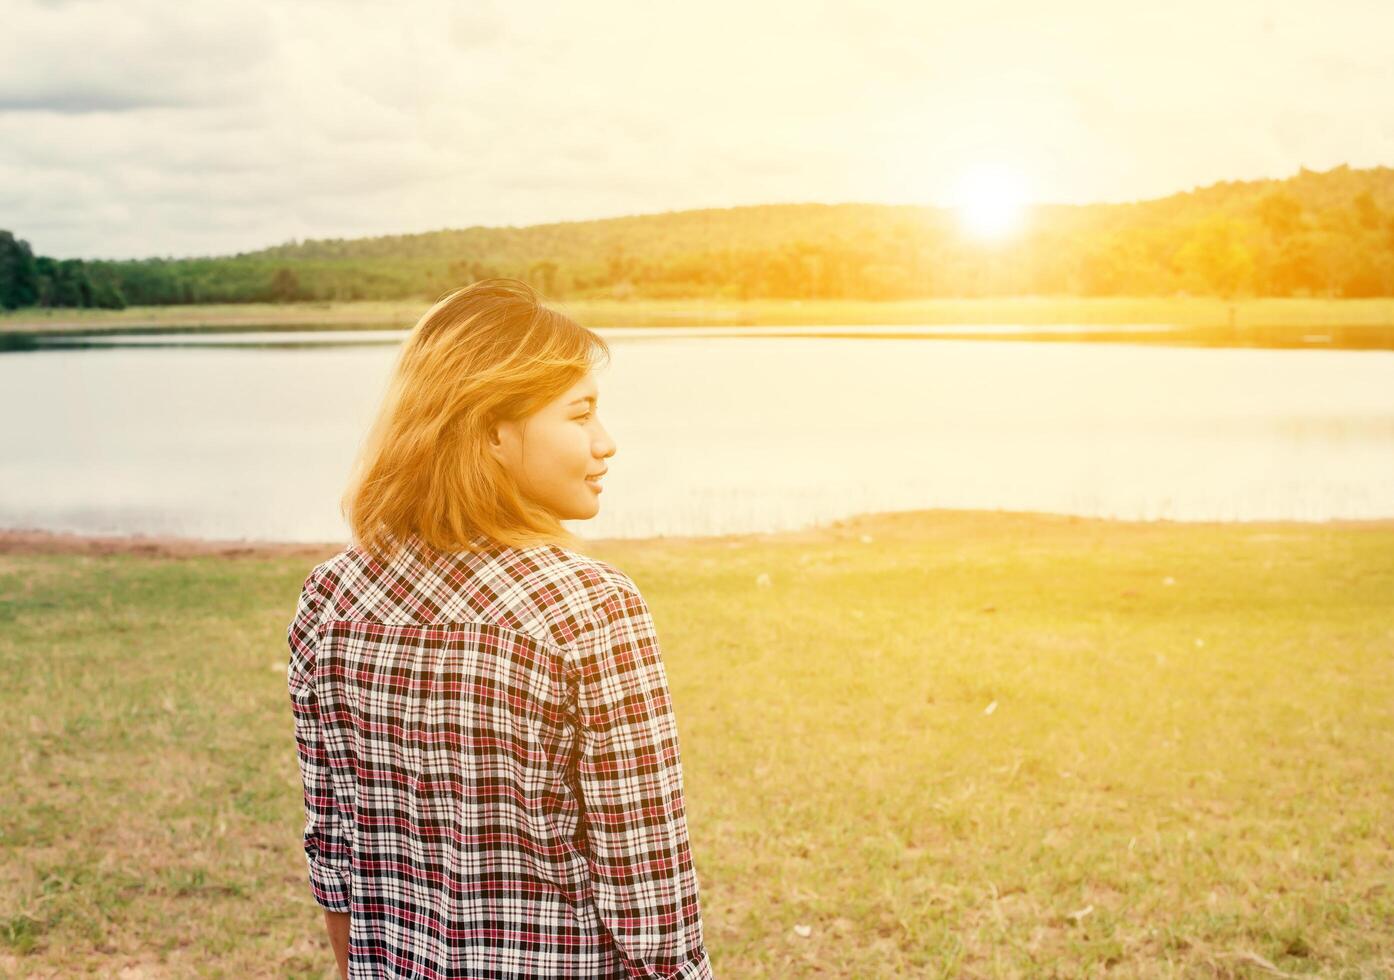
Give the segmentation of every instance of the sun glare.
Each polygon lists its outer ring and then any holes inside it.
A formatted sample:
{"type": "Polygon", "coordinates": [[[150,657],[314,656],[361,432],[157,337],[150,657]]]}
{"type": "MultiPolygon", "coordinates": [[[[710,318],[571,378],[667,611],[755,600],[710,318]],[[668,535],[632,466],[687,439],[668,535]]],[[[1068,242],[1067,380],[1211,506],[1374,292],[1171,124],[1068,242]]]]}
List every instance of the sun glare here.
{"type": "Polygon", "coordinates": [[[1016,175],[1002,169],[983,169],[966,175],[959,182],[954,203],[965,231],[978,238],[991,239],[1002,239],[1019,231],[1024,221],[1025,201],[1022,183],[1016,175]]]}

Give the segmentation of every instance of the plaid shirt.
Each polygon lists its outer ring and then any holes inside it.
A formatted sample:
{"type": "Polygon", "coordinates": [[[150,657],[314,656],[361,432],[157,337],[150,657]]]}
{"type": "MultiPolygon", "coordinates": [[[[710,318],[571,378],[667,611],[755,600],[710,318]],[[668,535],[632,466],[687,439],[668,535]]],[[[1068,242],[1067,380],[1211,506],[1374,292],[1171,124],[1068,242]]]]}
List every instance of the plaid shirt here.
{"type": "Polygon", "coordinates": [[[350,913],[350,978],[711,978],[702,932],[697,879],[689,849],[676,726],[654,624],[644,600],[630,577],[602,561],[559,547],[508,548],[480,536],[482,553],[431,554],[414,540],[387,564],[349,547],[310,572],[288,631],[289,685],[306,814],[304,844],[312,893],[324,909],[350,913]]]}

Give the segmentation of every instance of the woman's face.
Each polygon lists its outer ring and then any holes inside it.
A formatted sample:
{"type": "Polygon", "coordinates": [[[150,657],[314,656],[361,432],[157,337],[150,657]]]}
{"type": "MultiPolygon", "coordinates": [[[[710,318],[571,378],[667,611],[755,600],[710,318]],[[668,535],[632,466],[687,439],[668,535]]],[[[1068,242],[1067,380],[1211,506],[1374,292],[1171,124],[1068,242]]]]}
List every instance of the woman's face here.
{"type": "Polygon", "coordinates": [[[606,459],[617,451],[614,442],[599,421],[596,403],[598,388],[593,373],[589,373],[569,389],[526,420],[497,422],[490,434],[490,450],[514,478],[523,495],[561,519],[579,520],[594,517],[599,511],[600,484],[595,478],[607,471],[606,459]]]}

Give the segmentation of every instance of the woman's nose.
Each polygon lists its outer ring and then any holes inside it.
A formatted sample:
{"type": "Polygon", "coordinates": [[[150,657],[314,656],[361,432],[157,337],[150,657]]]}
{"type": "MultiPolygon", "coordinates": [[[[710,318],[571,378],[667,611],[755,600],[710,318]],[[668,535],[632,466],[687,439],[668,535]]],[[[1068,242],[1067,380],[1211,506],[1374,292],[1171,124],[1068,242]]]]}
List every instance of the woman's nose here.
{"type": "Polygon", "coordinates": [[[614,441],[606,431],[602,428],[602,436],[593,448],[599,450],[597,454],[599,458],[605,459],[614,455],[617,448],[614,441]]]}

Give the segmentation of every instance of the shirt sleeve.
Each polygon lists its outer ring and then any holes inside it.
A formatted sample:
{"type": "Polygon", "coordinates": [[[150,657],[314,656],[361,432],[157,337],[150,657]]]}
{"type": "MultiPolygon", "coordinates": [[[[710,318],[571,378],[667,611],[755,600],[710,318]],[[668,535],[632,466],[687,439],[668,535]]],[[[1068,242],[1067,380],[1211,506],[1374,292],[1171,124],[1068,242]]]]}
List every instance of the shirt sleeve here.
{"type": "Polygon", "coordinates": [[[311,888],[316,901],[325,909],[338,912],[349,912],[349,850],[344,832],[343,819],[336,804],[325,746],[315,685],[315,675],[320,615],[326,598],[313,571],[305,582],[294,617],[287,630],[289,650],[288,681],[306,819],[303,838],[311,888]]]}
{"type": "Polygon", "coordinates": [[[600,915],[622,955],[630,977],[675,980],[710,980],[712,973],[702,934],[697,878],[689,847],[677,731],[655,627],[644,599],[637,592],[612,587],[594,613],[594,621],[578,641],[572,667],[577,696],[578,734],[577,778],[583,801],[588,861],[594,897],[600,915]]]}

